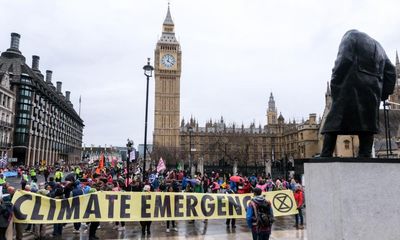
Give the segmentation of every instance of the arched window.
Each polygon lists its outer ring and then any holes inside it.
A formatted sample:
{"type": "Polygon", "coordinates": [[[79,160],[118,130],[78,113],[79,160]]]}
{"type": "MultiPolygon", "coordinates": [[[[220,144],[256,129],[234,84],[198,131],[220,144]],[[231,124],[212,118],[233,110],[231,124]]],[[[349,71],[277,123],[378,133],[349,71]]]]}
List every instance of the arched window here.
{"type": "Polygon", "coordinates": [[[346,150],[349,150],[350,148],[350,141],[348,140],[344,140],[344,145],[346,150]]]}

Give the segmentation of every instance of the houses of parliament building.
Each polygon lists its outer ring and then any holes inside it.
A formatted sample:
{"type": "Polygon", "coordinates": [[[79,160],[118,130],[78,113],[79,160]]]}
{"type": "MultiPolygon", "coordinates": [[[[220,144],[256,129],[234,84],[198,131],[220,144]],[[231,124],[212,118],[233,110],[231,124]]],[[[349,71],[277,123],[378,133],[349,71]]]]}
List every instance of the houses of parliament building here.
{"type": "Polygon", "coordinates": [[[186,120],[180,120],[180,80],[182,64],[182,54],[180,45],[175,36],[174,26],[169,7],[162,28],[162,34],[156,45],[155,54],[155,103],[152,159],[164,158],[169,166],[174,166],[178,164],[184,164],[188,168],[188,158],[196,169],[200,171],[207,166],[214,168],[231,167],[253,167],[262,169],[270,167],[272,162],[283,160],[291,161],[301,158],[309,158],[319,153],[319,121],[316,114],[310,114],[308,119],[300,123],[294,121],[285,122],[283,115],[278,113],[273,94],[270,94],[266,111],[266,124],[257,126],[253,123],[247,126],[226,123],[222,116],[218,121],[208,121],[204,126],[200,126],[198,122],[193,118],[186,120]]]}
{"type": "MultiPolygon", "coordinates": [[[[151,155],[153,161],[163,157],[168,166],[185,165],[186,170],[191,164],[194,169],[202,172],[204,168],[217,169],[233,169],[234,172],[249,167],[260,172],[271,172],[271,165],[276,163],[283,164],[293,163],[298,159],[312,158],[320,153],[323,137],[320,133],[320,129],[330,108],[331,100],[329,82],[325,96],[325,108],[322,117],[318,119],[315,113],[309,114],[308,119],[301,122],[287,121],[278,112],[274,98],[273,93],[270,93],[266,110],[266,118],[265,125],[257,125],[253,123],[248,126],[232,124],[227,123],[222,117],[217,121],[210,120],[202,126],[193,117],[186,120],[180,118],[180,79],[182,67],[182,53],[180,45],[175,36],[174,26],[169,7],[162,28],[162,34],[156,45],[155,54],[155,102],[153,142],[153,151],[151,155]]],[[[358,141],[357,136],[339,136],[334,155],[340,157],[355,157],[358,149],[358,141]]],[[[390,107],[392,139],[394,145],[400,142],[400,107],[393,103],[390,107]]],[[[400,103],[400,85],[397,84],[394,93],[389,97],[390,102],[400,103]]],[[[384,134],[380,133],[375,136],[376,145],[383,141],[384,134]]],[[[396,51],[396,71],[400,73],[400,62],[396,51]]],[[[380,122],[383,129],[383,117],[380,122]]],[[[382,145],[375,152],[381,151],[382,145]]],[[[400,148],[396,148],[400,155],[400,148]]],[[[383,110],[379,114],[383,116],[383,110]]]]}

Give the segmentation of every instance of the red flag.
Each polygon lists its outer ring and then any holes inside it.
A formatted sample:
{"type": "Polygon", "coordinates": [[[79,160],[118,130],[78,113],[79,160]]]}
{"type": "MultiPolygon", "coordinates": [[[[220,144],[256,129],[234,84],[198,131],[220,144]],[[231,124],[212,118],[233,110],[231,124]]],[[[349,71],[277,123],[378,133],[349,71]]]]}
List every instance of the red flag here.
{"type": "Polygon", "coordinates": [[[104,167],[104,155],[105,154],[101,153],[99,161],[99,164],[98,168],[102,170],[104,167]]]}
{"type": "Polygon", "coordinates": [[[161,157],[157,166],[157,172],[160,172],[166,170],[166,166],[162,158],[161,157]]]}

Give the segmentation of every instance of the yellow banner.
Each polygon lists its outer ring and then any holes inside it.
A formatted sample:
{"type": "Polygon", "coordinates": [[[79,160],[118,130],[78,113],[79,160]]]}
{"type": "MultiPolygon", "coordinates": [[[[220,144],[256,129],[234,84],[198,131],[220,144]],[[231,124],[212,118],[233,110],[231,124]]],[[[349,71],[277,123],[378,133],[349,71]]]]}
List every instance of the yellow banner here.
{"type": "MultiPolygon", "coordinates": [[[[197,193],[131,192],[99,192],[66,199],[54,199],[33,193],[19,190],[15,194],[13,198],[14,210],[14,221],[21,223],[70,223],[75,222],[108,221],[155,221],[178,220],[209,219],[246,218],[246,209],[252,197],[252,194],[207,194],[197,193]]],[[[289,190],[269,192],[265,194],[266,198],[271,201],[275,217],[296,214],[297,210],[296,204],[292,192],[289,190]]]]}

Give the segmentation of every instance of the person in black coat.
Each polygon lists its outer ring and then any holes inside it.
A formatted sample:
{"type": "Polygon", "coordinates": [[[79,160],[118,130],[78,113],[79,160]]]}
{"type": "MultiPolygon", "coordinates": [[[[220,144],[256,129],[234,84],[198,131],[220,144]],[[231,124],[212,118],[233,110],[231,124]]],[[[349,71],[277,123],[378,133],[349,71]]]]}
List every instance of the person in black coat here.
{"type": "Polygon", "coordinates": [[[377,133],[379,129],[379,121],[378,117],[380,102],[386,100],[393,91],[395,86],[396,78],[395,67],[390,61],[381,45],[375,40],[366,34],[357,30],[349,30],[343,37],[339,47],[339,50],[332,73],[330,85],[331,87],[332,105],[321,131],[325,135],[321,157],[332,157],[336,142],[337,135],[358,135],[360,144],[358,157],[371,157],[373,138],[373,134],[377,133]]]}

